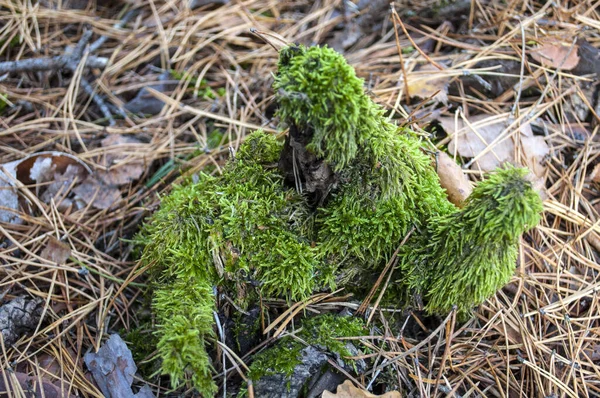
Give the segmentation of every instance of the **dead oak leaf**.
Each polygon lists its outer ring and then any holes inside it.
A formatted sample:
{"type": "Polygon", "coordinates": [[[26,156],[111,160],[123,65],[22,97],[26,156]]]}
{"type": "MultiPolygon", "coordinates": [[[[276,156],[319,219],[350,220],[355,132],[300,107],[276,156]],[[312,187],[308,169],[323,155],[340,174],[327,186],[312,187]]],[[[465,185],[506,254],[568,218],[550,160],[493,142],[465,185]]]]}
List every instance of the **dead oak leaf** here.
{"type": "Polygon", "coordinates": [[[401,398],[401,394],[397,391],[388,392],[382,395],[375,395],[369,392],[356,387],[353,384],[350,380],[346,380],[343,384],[338,385],[336,393],[332,393],[328,391],[324,391],[321,398],[401,398]]]}

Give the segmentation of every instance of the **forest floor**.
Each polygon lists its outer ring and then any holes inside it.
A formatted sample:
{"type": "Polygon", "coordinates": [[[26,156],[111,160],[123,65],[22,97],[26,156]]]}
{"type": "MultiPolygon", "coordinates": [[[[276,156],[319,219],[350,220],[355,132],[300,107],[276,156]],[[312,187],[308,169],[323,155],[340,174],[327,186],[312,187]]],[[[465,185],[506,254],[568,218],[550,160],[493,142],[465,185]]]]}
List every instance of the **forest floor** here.
{"type": "MultiPolygon", "coordinates": [[[[138,249],[131,242],[145,217],[158,208],[161,198],[175,184],[202,170],[216,174],[247,134],[259,128],[278,133],[272,87],[278,52],[263,40],[328,45],[342,52],[363,80],[370,95],[400,123],[427,134],[438,147],[455,158],[472,184],[505,161],[529,167],[544,199],[543,222],[523,238],[517,268],[511,283],[482,305],[466,323],[456,323],[452,315],[435,323],[421,322],[419,312],[409,314],[421,332],[403,335],[391,320],[393,312],[373,307],[373,333],[389,338],[365,341],[379,354],[370,371],[355,378],[359,386],[378,385],[384,373],[389,387],[406,396],[551,397],[600,396],[600,193],[600,105],[597,81],[600,68],[600,10],[593,0],[540,2],[487,0],[427,1],[389,1],[161,0],[138,2],[66,0],[0,0],[0,298],[2,388],[12,385],[13,396],[23,396],[36,382],[44,384],[45,396],[103,397],[98,377],[92,377],[83,357],[104,345],[109,335],[119,333],[128,343],[139,369],[150,363],[137,349],[151,339],[151,319],[147,306],[147,276],[135,261],[138,249]]],[[[155,396],[168,395],[169,381],[142,371],[134,386],[148,385],[155,396]]],[[[350,297],[347,302],[310,304],[311,312],[354,305],[350,297]]]]}

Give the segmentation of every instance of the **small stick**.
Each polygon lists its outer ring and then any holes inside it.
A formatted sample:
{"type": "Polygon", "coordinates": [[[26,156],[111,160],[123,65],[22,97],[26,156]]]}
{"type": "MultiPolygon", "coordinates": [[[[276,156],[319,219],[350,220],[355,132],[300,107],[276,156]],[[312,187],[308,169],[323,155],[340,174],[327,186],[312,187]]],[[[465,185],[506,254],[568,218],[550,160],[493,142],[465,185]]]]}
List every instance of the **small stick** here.
{"type": "Polygon", "coordinates": [[[109,122],[109,126],[115,126],[116,122],[109,108],[102,97],[98,94],[95,91],[91,84],[82,76],[80,78],[80,84],[84,90],[91,98],[93,102],[97,105],[104,116],[109,122]]]}
{"type": "MultiPolygon", "coordinates": [[[[137,10],[129,10],[123,17],[120,21],[113,26],[116,29],[121,29],[137,14],[137,10]]],[[[106,36],[101,36],[95,41],[91,44],[89,49],[90,53],[92,53],[99,49],[109,38],[106,36]]]]}

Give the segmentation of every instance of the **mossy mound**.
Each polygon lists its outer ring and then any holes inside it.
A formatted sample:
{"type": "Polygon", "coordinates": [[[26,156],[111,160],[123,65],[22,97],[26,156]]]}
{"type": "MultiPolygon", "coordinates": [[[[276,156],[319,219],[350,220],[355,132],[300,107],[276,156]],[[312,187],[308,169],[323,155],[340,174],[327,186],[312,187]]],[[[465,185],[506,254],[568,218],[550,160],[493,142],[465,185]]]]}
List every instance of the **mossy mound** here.
{"type": "Polygon", "coordinates": [[[250,135],[234,159],[226,167],[222,176],[215,178],[201,173],[197,182],[177,187],[163,201],[160,208],[145,225],[139,239],[145,247],[141,260],[144,265],[151,265],[155,286],[153,305],[159,326],[157,333],[160,339],[158,346],[164,374],[169,374],[175,386],[189,372],[192,376],[192,382],[203,394],[210,395],[215,387],[210,377],[209,361],[204,345],[213,335],[214,288],[218,287],[237,300],[237,304],[243,307],[259,293],[266,297],[285,297],[291,300],[300,300],[305,298],[324,282],[326,275],[320,276],[320,264],[309,239],[310,225],[306,223],[307,210],[302,199],[296,192],[285,187],[277,170],[274,166],[282,146],[273,137],[259,131],[250,135]],[[256,291],[249,286],[257,286],[256,291]]]}
{"type": "MultiPolygon", "coordinates": [[[[145,226],[139,239],[145,246],[141,261],[152,268],[156,289],[153,306],[160,326],[157,332],[163,373],[169,374],[174,385],[186,377],[205,396],[214,393],[209,356],[203,346],[213,339],[214,293],[223,291],[243,308],[260,297],[281,297],[291,300],[303,300],[315,291],[348,282],[349,275],[365,272],[377,275],[410,231],[414,232],[399,253],[399,268],[395,274],[396,283],[388,289],[388,298],[400,306],[410,305],[411,295],[422,296],[428,313],[443,314],[456,306],[463,314],[493,294],[507,282],[514,268],[519,236],[538,222],[542,202],[525,178],[525,171],[508,167],[499,171],[477,187],[462,210],[449,203],[419,135],[398,127],[385,117],[383,109],[372,101],[363,90],[363,83],[339,53],[325,47],[288,46],[282,49],[274,87],[280,107],[278,114],[284,127],[290,127],[285,144],[260,131],[250,134],[219,178],[201,174],[197,182],[175,188],[145,226]]],[[[290,368],[280,362],[266,368],[283,371],[290,368]]],[[[293,349],[284,361],[290,366],[293,349]]]]}

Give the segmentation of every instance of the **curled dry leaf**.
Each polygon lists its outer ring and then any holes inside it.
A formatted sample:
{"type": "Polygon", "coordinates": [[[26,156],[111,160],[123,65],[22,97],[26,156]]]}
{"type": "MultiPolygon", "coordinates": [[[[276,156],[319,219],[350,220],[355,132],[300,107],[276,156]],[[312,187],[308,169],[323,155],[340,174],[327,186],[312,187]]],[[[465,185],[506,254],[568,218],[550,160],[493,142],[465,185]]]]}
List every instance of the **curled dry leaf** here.
{"type": "Polygon", "coordinates": [[[531,171],[534,185],[540,192],[545,184],[546,167],[543,160],[551,151],[543,136],[534,136],[529,124],[518,127],[518,131],[509,136],[498,138],[509,124],[506,120],[480,115],[469,118],[468,124],[459,118],[456,124],[454,118],[443,117],[438,120],[452,139],[449,145],[450,154],[456,153],[461,156],[476,159],[471,168],[474,170],[491,171],[507,163],[528,167],[531,171]]]}
{"type": "Polygon", "coordinates": [[[472,191],[472,188],[469,180],[461,168],[449,155],[444,152],[439,152],[436,161],[436,170],[440,179],[441,186],[446,190],[449,201],[459,207],[462,207],[464,200],[469,196],[472,191]]]}
{"type": "Polygon", "coordinates": [[[336,393],[332,393],[328,391],[323,392],[322,398],[401,398],[401,394],[397,391],[388,392],[382,395],[375,395],[369,392],[356,387],[353,384],[350,380],[346,380],[343,384],[338,385],[336,393]]]}
{"type": "Polygon", "coordinates": [[[424,99],[429,98],[433,96],[433,100],[447,104],[448,87],[451,77],[443,71],[430,64],[426,64],[419,71],[408,73],[407,78],[409,95],[412,97],[416,97],[424,99]]]}
{"type": "Polygon", "coordinates": [[[75,156],[59,152],[40,152],[28,156],[22,159],[5,164],[0,167],[0,222],[15,223],[21,222],[18,212],[19,206],[27,207],[23,197],[19,197],[17,189],[19,183],[28,186],[43,202],[48,203],[62,193],[62,199],[56,204],[61,211],[67,208],[73,203],[66,197],[66,189],[92,173],[89,167],[75,156]]]}
{"type": "Polygon", "coordinates": [[[572,70],[579,64],[580,58],[578,54],[578,45],[571,42],[564,42],[554,38],[549,38],[540,42],[540,46],[531,52],[530,54],[533,59],[545,66],[558,69],[567,70],[572,70]]]}

